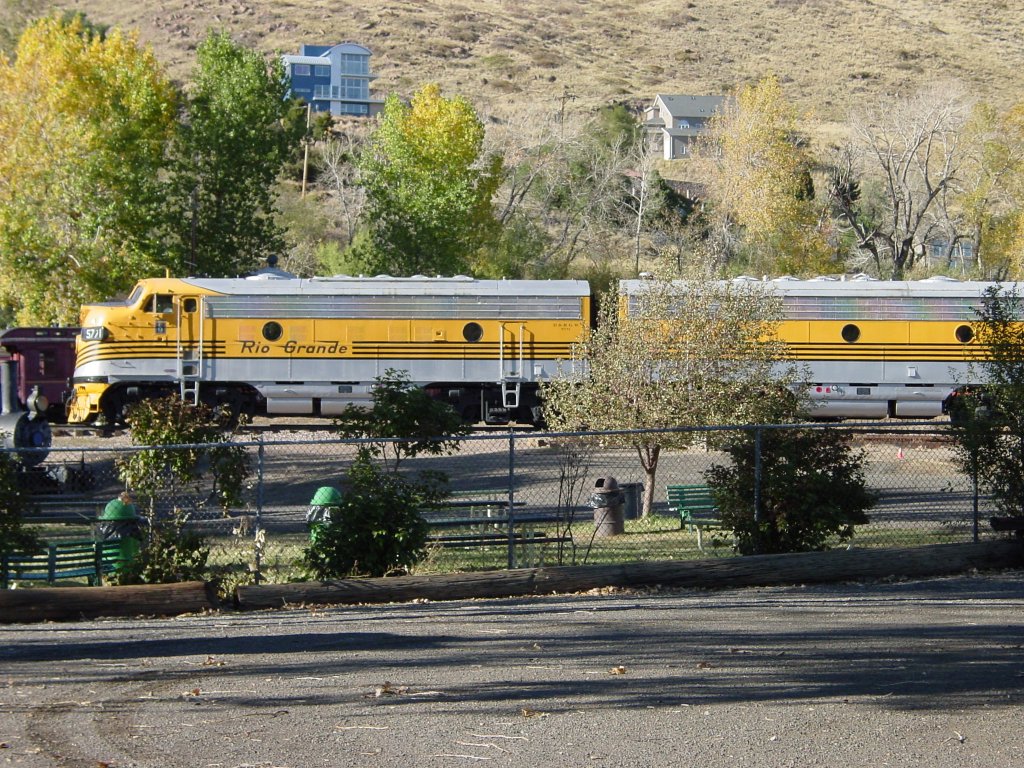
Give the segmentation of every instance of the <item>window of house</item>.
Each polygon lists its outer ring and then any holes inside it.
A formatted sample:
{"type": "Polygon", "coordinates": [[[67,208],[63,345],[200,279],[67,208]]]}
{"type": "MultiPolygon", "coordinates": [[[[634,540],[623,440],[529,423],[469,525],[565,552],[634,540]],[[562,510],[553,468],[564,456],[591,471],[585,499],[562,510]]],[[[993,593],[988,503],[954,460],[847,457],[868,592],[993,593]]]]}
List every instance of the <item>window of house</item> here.
{"type": "Polygon", "coordinates": [[[306,64],[294,64],[292,71],[293,76],[310,76],[310,65],[306,64]]]}
{"type": "Polygon", "coordinates": [[[679,129],[683,129],[690,128],[690,122],[686,119],[680,119],[677,126],[679,129]]]}
{"type": "Polygon", "coordinates": [[[330,98],[330,93],[331,89],[329,84],[315,84],[314,87],[314,98],[330,98]]]}
{"type": "Polygon", "coordinates": [[[322,65],[318,65],[314,67],[314,75],[317,77],[330,77],[331,71],[329,66],[322,65]]]}
{"type": "Polygon", "coordinates": [[[342,68],[342,72],[349,74],[369,74],[369,56],[358,54],[342,54],[341,60],[342,68]]]}
{"type": "Polygon", "coordinates": [[[362,79],[350,78],[344,78],[341,83],[343,90],[343,97],[351,99],[365,99],[369,97],[369,93],[368,82],[362,79]]]}
{"type": "Polygon", "coordinates": [[[362,104],[342,103],[340,106],[340,111],[349,114],[368,114],[368,105],[362,104]]]}

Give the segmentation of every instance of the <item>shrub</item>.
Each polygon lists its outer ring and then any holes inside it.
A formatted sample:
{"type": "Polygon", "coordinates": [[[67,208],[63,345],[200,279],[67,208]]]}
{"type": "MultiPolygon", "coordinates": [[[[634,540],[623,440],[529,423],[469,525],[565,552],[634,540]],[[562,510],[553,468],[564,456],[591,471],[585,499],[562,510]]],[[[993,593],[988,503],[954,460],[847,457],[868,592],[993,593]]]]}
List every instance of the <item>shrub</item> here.
{"type": "Polygon", "coordinates": [[[24,526],[23,517],[32,507],[24,490],[20,485],[18,476],[19,464],[16,458],[10,453],[2,452],[0,456],[0,553],[8,553],[16,550],[27,553],[33,553],[39,550],[40,543],[34,534],[24,526]]]}
{"type": "Polygon", "coordinates": [[[187,528],[188,516],[177,509],[170,518],[152,522],[145,534],[139,553],[111,576],[110,581],[116,584],[138,584],[171,583],[204,579],[210,550],[203,536],[187,528]]]}
{"type": "Polygon", "coordinates": [[[755,520],[754,509],[755,487],[756,440],[754,432],[747,432],[725,449],[733,461],[731,466],[714,465],[703,474],[713,493],[725,526],[733,531],[740,554],[796,552],[826,549],[831,538],[845,541],[852,537],[855,525],[868,522],[866,511],[874,504],[874,497],[865,487],[863,473],[864,452],[852,450],[847,435],[836,429],[762,429],[760,445],[760,520],[755,520]]]}
{"type": "Polygon", "coordinates": [[[445,495],[446,478],[438,473],[421,473],[419,481],[410,481],[392,473],[383,471],[373,462],[369,451],[363,449],[348,472],[346,486],[340,501],[330,508],[328,521],[318,525],[304,554],[304,562],[316,579],[329,579],[357,575],[380,576],[415,565],[424,556],[428,528],[420,513],[421,509],[436,505],[445,495]]]}

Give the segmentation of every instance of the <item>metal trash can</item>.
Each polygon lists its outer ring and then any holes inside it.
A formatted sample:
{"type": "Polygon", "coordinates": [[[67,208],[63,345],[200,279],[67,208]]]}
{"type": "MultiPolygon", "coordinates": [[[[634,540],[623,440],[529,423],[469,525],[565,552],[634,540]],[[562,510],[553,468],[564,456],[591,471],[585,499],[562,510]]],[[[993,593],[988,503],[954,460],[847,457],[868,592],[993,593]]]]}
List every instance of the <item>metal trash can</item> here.
{"type": "Polygon", "coordinates": [[[342,502],[342,494],[337,488],[330,486],[323,486],[317,490],[311,500],[306,516],[306,521],[309,531],[310,542],[316,542],[321,528],[331,522],[331,511],[342,502]]]}
{"type": "Polygon", "coordinates": [[[595,484],[594,492],[590,500],[590,505],[594,510],[595,537],[608,537],[624,533],[624,519],[623,514],[624,496],[617,482],[614,477],[598,478],[595,484]]]}
{"type": "Polygon", "coordinates": [[[118,551],[114,565],[115,571],[120,570],[139,554],[143,536],[140,519],[133,504],[121,498],[117,498],[108,502],[98,519],[97,536],[100,541],[118,541],[118,551]]]}
{"type": "Polygon", "coordinates": [[[643,483],[621,483],[620,488],[624,496],[624,505],[623,516],[625,520],[631,520],[640,519],[642,512],[642,500],[644,487],[643,483]]]}

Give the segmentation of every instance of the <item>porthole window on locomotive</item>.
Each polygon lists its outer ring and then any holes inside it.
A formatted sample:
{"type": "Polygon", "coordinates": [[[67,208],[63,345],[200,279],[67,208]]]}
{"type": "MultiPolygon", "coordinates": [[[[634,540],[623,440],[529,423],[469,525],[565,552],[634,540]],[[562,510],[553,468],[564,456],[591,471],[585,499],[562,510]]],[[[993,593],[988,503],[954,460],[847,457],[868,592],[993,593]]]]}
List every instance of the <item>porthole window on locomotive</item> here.
{"type": "Polygon", "coordinates": [[[281,338],[283,334],[283,329],[281,325],[273,320],[264,324],[262,331],[263,338],[269,341],[275,341],[281,338]]]}
{"type": "Polygon", "coordinates": [[[958,341],[965,344],[973,340],[974,336],[974,331],[969,325],[961,325],[956,328],[955,332],[955,336],[958,341]]]}
{"type": "Polygon", "coordinates": [[[473,322],[465,324],[463,331],[464,339],[469,342],[477,342],[483,337],[483,329],[480,324],[473,322]]]}
{"type": "Polygon", "coordinates": [[[854,343],[860,338],[860,330],[858,326],[853,324],[847,324],[842,328],[841,335],[844,340],[849,343],[854,343]]]}

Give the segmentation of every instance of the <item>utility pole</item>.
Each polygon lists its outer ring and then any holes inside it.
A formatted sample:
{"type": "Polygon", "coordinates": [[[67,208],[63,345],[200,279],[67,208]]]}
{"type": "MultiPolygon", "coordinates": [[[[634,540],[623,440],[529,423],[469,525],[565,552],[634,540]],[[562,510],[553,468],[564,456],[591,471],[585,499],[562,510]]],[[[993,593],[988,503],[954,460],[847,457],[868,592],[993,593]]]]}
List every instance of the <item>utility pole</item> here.
{"type": "Polygon", "coordinates": [[[311,119],[311,104],[307,104],[306,133],[303,140],[304,146],[304,154],[301,193],[300,196],[303,200],[306,194],[308,171],[308,166],[309,148],[311,141],[309,134],[311,119]]]}

